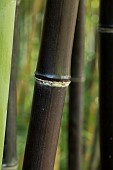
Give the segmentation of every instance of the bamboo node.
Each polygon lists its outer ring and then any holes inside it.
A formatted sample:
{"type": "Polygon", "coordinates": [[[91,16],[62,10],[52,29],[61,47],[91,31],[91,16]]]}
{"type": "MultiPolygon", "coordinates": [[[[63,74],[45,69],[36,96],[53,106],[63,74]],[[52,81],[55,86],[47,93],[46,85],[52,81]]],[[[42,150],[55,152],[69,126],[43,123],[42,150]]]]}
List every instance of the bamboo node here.
{"type": "Polygon", "coordinates": [[[109,28],[99,27],[99,32],[102,33],[113,33],[113,28],[109,28]]]}
{"type": "Polygon", "coordinates": [[[36,81],[40,82],[38,83],[46,86],[55,87],[59,87],[63,88],[64,87],[68,87],[70,83],[70,80],[66,81],[53,81],[40,79],[35,77],[36,81]]]}

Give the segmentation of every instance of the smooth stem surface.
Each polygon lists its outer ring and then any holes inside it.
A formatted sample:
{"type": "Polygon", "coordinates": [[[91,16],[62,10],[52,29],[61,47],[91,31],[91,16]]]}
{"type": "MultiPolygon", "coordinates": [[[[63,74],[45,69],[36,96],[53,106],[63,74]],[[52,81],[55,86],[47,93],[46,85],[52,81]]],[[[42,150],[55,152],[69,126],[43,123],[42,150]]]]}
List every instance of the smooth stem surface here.
{"type": "Polygon", "coordinates": [[[44,26],[43,30],[41,46],[38,63],[35,76],[36,80],[35,79],[35,84],[30,122],[27,141],[26,146],[25,155],[24,159],[23,170],[53,170],[59,133],[62,113],[63,108],[66,89],[69,84],[71,56],[73,43],[75,26],[77,14],[78,4],[79,1],[71,0],[48,0],[47,3],[45,15],[44,26]]]}
{"type": "Polygon", "coordinates": [[[5,131],[6,117],[7,109],[8,95],[9,85],[10,75],[11,59],[12,47],[13,41],[13,37],[14,21],[15,11],[16,1],[14,0],[1,0],[0,3],[0,167],[1,167],[3,152],[3,148],[5,131]]]}
{"type": "Polygon", "coordinates": [[[9,96],[8,101],[7,118],[6,127],[5,136],[4,149],[2,165],[3,170],[7,169],[9,167],[15,168],[15,165],[17,168],[17,159],[16,142],[16,118],[17,112],[16,91],[16,84],[17,70],[17,66],[18,48],[19,43],[18,24],[18,18],[19,10],[19,6],[18,4],[16,8],[15,21],[14,31],[13,48],[12,57],[11,70],[10,79],[9,96]]]}
{"type": "Polygon", "coordinates": [[[42,38],[41,46],[39,56],[39,60],[37,66],[36,73],[36,77],[41,78],[48,79],[61,80],[66,80],[70,78],[70,77],[71,56],[73,43],[75,26],[77,14],[79,0],[58,0],[52,1],[54,0],[48,0],[47,3],[45,15],[43,31],[42,38]]]}
{"type": "Polygon", "coordinates": [[[113,170],[113,0],[105,1],[107,0],[101,0],[100,3],[100,15],[99,30],[100,42],[99,48],[100,52],[99,65],[99,74],[100,78],[99,91],[99,110],[100,122],[99,120],[100,126],[100,158],[101,170],[107,170],[105,169],[112,170],[113,170]]]}
{"type": "Polygon", "coordinates": [[[81,131],[82,123],[83,105],[83,86],[84,78],[83,74],[84,68],[84,27],[84,0],[80,0],[79,4],[77,20],[75,32],[75,37],[73,47],[72,59],[71,66],[71,79],[72,81],[70,85],[69,92],[69,127],[68,134],[69,132],[68,139],[68,145],[69,143],[68,150],[69,153],[68,158],[68,170],[81,170],[81,156],[82,154],[81,149],[82,151],[81,144],[81,131]]]}

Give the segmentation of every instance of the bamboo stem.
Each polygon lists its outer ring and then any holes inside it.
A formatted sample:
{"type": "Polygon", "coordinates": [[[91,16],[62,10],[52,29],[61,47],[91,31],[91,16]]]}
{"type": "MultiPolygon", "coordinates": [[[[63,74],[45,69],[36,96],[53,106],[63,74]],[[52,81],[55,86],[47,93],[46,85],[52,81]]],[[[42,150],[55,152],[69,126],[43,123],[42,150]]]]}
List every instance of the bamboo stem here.
{"type": "Polygon", "coordinates": [[[76,20],[78,4],[78,0],[77,1],[73,0],[72,1],[68,0],[58,0],[54,1],[52,0],[48,0],[46,9],[42,39],[38,65],[37,66],[35,77],[35,84],[32,107],[30,124],[29,129],[28,136],[25,153],[23,168],[23,170],[53,170],[56,151],[59,132],[62,112],[63,108],[65,94],[68,84],[69,86],[71,56],[74,34],[76,20]]]}
{"type": "Polygon", "coordinates": [[[70,85],[69,92],[69,139],[68,137],[69,146],[68,169],[71,170],[81,170],[81,154],[82,156],[81,147],[81,132],[82,122],[83,104],[83,86],[84,78],[83,74],[84,52],[84,1],[82,0],[80,0],[79,5],[78,11],[77,22],[75,31],[75,35],[73,49],[71,67],[71,74],[72,78],[71,79],[72,81],[70,85]]]}
{"type": "Polygon", "coordinates": [[[16,1],[8,0],[1,0],[0,3],[0,168],[2,163],[3,150],[5,131],[6,117],[7,109],[8,95],[9,85],[10,75],[11,57],[12,48],[13,40],[13,33],[14,21],[15,11],[16,1]]]}
{"type": "Polygon", "coordinates": [[[113,2],[112,0],[108,1],[104,0],[101,0],[100,3],[100,23],[99,27],[100,39],[100,62],[99,60],[100,68],[99,66],[100,72],[100,90],[99,95],[100,113],[100,145],[101,165],[101,170],[105,170],[107,169],[112,170],[113,168],[113,2]]]}
{"type": "Polygon", "coordinates": [[[3,157],[2,168],[3,170],[7,170],[9,167],[12,170],[17,170],[17,160],[16,143],[16,115],[17,111],[16,104],[16,88],[17,66],[18,47],[18,18],[19,6],[18,3],[16,9],[15,22],[14,35],[13,44],[12,61],[11,67],[10,84],[9,93],[8,106],[7,115],[6,130],[5,137],[4,150],[3,157]]]}

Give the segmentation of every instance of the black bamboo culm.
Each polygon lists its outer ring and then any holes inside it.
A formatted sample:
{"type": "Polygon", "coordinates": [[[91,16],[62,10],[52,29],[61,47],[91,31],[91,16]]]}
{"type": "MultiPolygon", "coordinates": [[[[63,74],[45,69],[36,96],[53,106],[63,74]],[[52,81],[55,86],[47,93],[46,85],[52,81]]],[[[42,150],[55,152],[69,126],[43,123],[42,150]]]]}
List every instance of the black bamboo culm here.
{"type": "Polygon", "coordinates": [[[47,0],[45,16],[41,47],[39,56],[39,60],[36,71],[35,78],[35,83],[33,101],[32,106],[31,117],[26,147],[24,161],[23,166],[23,170],[53,170],[56,151],[57,145],[60,126],[61,117],[63,108],[65,94],[67,87],[69,84],[70,74],[71,56],[73,43],[75,26],[77,13],[78,4],[79,0],[47,0]]]}
{"type": "Polygon", "coordinates": [[[101,0],[100,3],[100,19],[99,24],[100,44],[100,57],[99,61],[100,77],[100,89],[99,96],[100,114],[100,145],[101,165],[101,170],[107,170],[105,169],[112,170],[113,170],[113,0],[105,1],[107,0],[101,0]]]}
{"type": "Polygon", "coordinates": [[[82,123],[83,105],[83,90],[84,74],[83,76],[84,69],[83,64],[84,66],[84,0],[80,0],[78,9],[77,24],[76,22],[75,36],[74,40],[72,56],[71,69],[71,79],[72,81],[69,88],[69,119],[68,144],[69,149],[68,150],[69,153],[68,158],[68,169],[71,170],[81,170],[81,164],[82,166],[81,159],[81,154],[82,156],[81,147],[81,131],[82,123]]]}
{"type": "Polygon", "coordinates": [[[18,47],[18,12],[19,8],[18,3],[16,9],[15,21],[14,36],[13,43],[12,60],[11,68],[10,83],[9,91],[8,108],[7,114],[6,131],[5,136],[4,151],[3,155],[2,170],[6,170],[9,169],[13,170],[17,170],[17,160],[16,143],[16,116],[17,112],[16,107],[16,87],[17,65],[18,47]]]}

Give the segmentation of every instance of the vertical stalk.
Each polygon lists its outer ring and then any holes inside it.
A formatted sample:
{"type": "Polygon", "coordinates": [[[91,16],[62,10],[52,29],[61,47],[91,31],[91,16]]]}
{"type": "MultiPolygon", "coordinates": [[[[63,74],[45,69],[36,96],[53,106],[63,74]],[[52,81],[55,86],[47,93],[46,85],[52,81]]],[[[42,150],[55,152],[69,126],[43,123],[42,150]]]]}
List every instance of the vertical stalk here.
{"type": "Polygon", "coordinates": [[[3,156],[2,169],[5,170],[8,168],[10,168],[12,170],[17,170],[17,161],[16,144],[16,115],[17,111],[16,104],[16,88],[17,66],[18,47],[18,13],[19,7],[18,2],[16,8],[15,22],[14,35],[13,44],[12,61],[11,68],[10,83],[9,92],[8,107],[7,114],[6,131],[5,136],[4,151],[3,156]]]}
{"type": "Polygon", "coordinates": [[[71,170],[81,170],[82,167],[80,166],[82,165],[81,160],[81,153],[82,155],[81,148],[81,130],[82,122],[83,104],[83,84],[84,78],[83,74],[84,70],[83,68],[84,58],[84,0],[80,0],[79,5],[78,11],[77,22],[75,31],[75,35],[73,49],[71,67],[71,79],[72,81],[69,88],[69,135],[68,139],[69,147],[68,152],[69,150],[68,165],[68,169],[71,170]]]}
{"type": "Polygon", "coordinates": [[[63,108],[65,93],[70,81],[70,70],[71,56],[74,34],[76,20],[78,4],[79,1],[71,0],[48,0],[47,3],[43,31],[42,40],[39,57],[39,61],[37,67],[35,77],[35,84],[32,107],[30,124],[29,129],[26,147],[24,161],[23,166],[23,170],[53,170],[56,151],[59,132],[60,126],[61,117],[63,108]]]}
{"type": "Polygon", "coordinates": [[[100,68],[99,66],[100,72],[100,88],[99,95],[100,113],[100,144],[101,164],[101,170],[105,170],[107,169],[112,170],[113,168],[113,1],[111,0],[107,1],[105,0],[101,0],[100,3],[100,21],[99,25],[100,41],[100,62],[99,60],[100,68]]]}
{"type": "Polygon", "coordinates": [[[12,51],[13,37],[14,20],[15,12],[16,1],[14,0],[1,0],[0,3],[0,166],[1,168],[3,152],[4,139],[5,131],[6,117],[7,109],[8,95],[10,76],[11,56],[12,51]]]}
{"type": "Polygon", "coordinates": [[[95,128],[94,133],[92,144],[91,151],[90,160],[89,158],[88,168],[86,169],[91,170],[93,169],[93,165],[95,160],[96,154],[97,148],[96,150],[97,145],[98,135],[99,128],[98,123],[98,113],[97,111],[97,116],[95,124],[95,128]]]}

